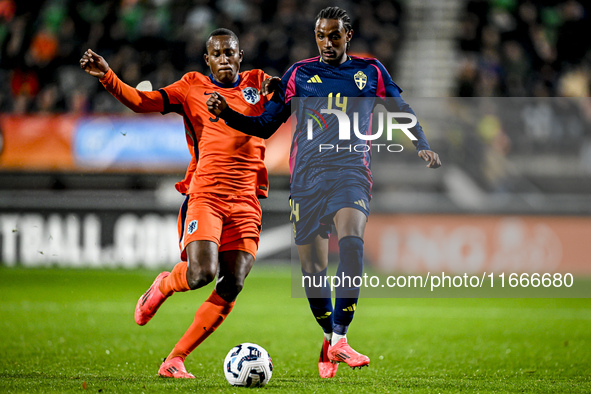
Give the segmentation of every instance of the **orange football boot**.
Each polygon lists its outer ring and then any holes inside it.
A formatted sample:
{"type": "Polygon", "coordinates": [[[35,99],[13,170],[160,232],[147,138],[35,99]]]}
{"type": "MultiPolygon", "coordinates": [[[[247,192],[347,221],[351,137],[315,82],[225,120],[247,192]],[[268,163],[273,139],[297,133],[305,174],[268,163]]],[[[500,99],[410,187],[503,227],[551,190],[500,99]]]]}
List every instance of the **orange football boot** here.
{"type": "Polygon", "coordinates": [[[319,374],[321,378],[333,378],[336,374],[338,367],[338,363],[330,361],[327,353],[330,346],[330,341],[325,339],[322,346],[318,363],[319,374]]]}
{"type": "Polygon", "coordinates": [[[145,325],[154,316],[158,309],[168,297],[162,294],[162,293],[159,289],[160,282],[171,273],[169,272],[161,272],[156,278],[150,287],[139,299],[136,305],[134,317],[137,324],[141,326],[145,325]]]}
{"type": "Polygon", "coordinates": [[[347,342],[346,338],[341,338],[334,346],[330,346],[327,353],[329,359],[334,362],[344,362],[348,365],[353,368],[366,366],[370,364],[370,359],[366,356],[357,352],[350,347],[347,342]]]}
{"type": "Polygon", "coordinates": [[[180,378],[193,379],[196,377],[192,374],[187,372],[181,357],[175,357],[171,359],[164,361],[160,367],[158,373],[158,375],[162,377],[173,378],[180,378]]]}

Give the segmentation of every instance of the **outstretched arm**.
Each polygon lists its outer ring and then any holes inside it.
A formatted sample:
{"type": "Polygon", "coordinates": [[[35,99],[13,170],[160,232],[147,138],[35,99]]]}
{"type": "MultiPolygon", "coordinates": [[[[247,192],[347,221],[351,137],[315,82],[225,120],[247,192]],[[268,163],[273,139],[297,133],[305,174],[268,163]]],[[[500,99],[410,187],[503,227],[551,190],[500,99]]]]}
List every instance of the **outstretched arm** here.
{"type": "MultiPolygon", "coordinates": [[[[408,130],[417,138],[417,141],[412,141],[418,152],[418,156],[426,162],[428,168],[437,168],[441,166],[441,162],[437,153],[431,150],[421,126],[417,121],[417,125],[408,130]]],[[[385,98],[382,102],[387,110],[393,112],[402,112],[411,114],[416,116],[415,112],[412,109],[398,93],[398,96],[390,97],[385,98]]]]}
{"type": "Polygon", "coordinates": [[[265,104],[265,110],[260,116],[245,116],[231,109],[228,105],[224,97],[215,91],[207,101],[207,106],[210,113],[225,120],[227,125],[248,135],[254,136],[266,139],[273,135],[278,128],[288,119],[291,114],[291,108],[290,104],[285,104],[280,94],[276,92],[271,101],[265,104]]]}
{"type": "Polygon", "coordinates": [[[109,66],[105,59],[90,49],[88,49],[83,55],[80,60],[80,64],[81,68],[85,70],[89,75],[102,79],[105,75],[109,69],[109,66]]]}
{"type": "MultiPolygon", "coordinates": [[[[383,101],[382,102],[388,112],[402,112],[414,115],[416,118],[416,115],[410,106],[403,99],[400,94],[402,91],[392,80],[388,72],[380,62],[377,60],[375,65],[378,71],[378,74],[382,79],[386,97],[381,96],[383,101]]],[[[433,152],[430,148],[421,126],[417,120],[417,124],[409,130],[418,140],[412,141],[418,152],[418,156],[427,162],[427,168],[437,168],[441,166],[441,162],[437,153],[433,152]]]]}
{"type": "Polygon", "coordinates": [[[439,157],[437,153],[433,151],[429,150],[421,150],[419,151],[418,152],[418,156],[426,162],[428,163],[427,166],[429,168],[438,168],[442,165],[439,157]]]}
{"type": "Polygon", "coordinates": [[[98,78],[105,88],[110,93],[122,103],[135,112],[139,112],[143,113],[150,112],[164,112],[163,96],[159,91],[142,92],[122,82],[110,68],[105,59],[90,49],[88,49],[83,55],[80,61],[80,66],[90,75],[98,78]]]}

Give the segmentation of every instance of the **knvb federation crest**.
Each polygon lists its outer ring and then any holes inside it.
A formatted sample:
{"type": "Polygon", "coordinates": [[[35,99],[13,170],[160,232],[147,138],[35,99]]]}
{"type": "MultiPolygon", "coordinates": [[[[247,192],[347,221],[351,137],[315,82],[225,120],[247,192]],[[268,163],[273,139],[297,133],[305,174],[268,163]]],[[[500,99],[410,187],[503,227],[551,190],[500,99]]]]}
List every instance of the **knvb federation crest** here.
{"type": "Polygon", "coordinates": [[[362,71],[358,71],[354,76],[354,80],[358,88],[361,90],[365,87],[367,81],[367,77],[362,71]]]}
{"type": "Polygon", "coordinates": [[[247,87],[242,90],[242,93],[244,98],[248,103],[253,105],[259,102],[260,98],[260,97],[256,88],[251,87],[247,87]]]}
{"type": "Polygon", "coordinates": [[[190,234],[191,234],[197,230],[198,226],[198,221],[196,220],[192,220],[187,227],[187,233],[190,234]]]}

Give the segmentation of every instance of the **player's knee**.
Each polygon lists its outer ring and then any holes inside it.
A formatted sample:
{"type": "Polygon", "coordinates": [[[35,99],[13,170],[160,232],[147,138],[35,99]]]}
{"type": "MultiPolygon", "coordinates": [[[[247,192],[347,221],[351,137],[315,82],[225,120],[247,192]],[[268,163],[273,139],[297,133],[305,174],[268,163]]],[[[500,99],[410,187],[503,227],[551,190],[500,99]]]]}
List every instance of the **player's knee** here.
{"type": "Polygon", "coordinates": [[[195,267],[190,267],[187,273],[187,283],[191,289],[196,289],[206,285],[212,282],[215,278],[217,271],[217,265],[212,263],[202,263],[195,267]]]}
{"type": "Polygon", "coordinates": [[[216,288],[216,292],[225,300],[229,302],[235,300],[238,295],[242,290],[244,286],[244,278],[234,277],[230,277],[226,276],[217,283],[216,288]]]}
{"type": "Polygon", "coordinates": [[[235,278],[235,280],[232,285],[231,288],[232,291],[235,295],[236,296],[241,292],[244,287],[244,279],[242,278],[235,278]]]}

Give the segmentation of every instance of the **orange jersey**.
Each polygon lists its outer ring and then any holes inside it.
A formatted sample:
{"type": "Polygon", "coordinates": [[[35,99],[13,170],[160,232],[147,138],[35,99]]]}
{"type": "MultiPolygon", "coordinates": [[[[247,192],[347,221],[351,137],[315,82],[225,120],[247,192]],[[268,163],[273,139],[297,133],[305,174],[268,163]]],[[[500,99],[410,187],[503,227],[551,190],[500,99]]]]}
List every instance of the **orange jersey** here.
{"type": "Polygon", "coordinates": [[[211,78],[197,72],[191,72],[184,75],[182,79],[164,88],[150,92],[141,92],[123,83],[110,69],[101,80],[106,89],[125,105],[136,112],[175,112],[183,115],[185,126],[186,138],[192,158],[183,181],[176,184],[177,190],[184,194],[188,193],[205,192],[230,195],[241,195],[254,194],[266,198],[268,191],[268,178],[266,168],[264,164],[265,146],[263,139],[246,135],[227,126],[223,120],[215,117],[208,112],[206,102],[212,92],[216,91],[223,95],[231,108],[247,116],[258,116],[264,111],[263,105],[268,101],[267,97],[258,95],[262,81],[270,77],[261,70],[251,70],[240,73],[238,81],[230,86],[213,82],[211,78]]]}

